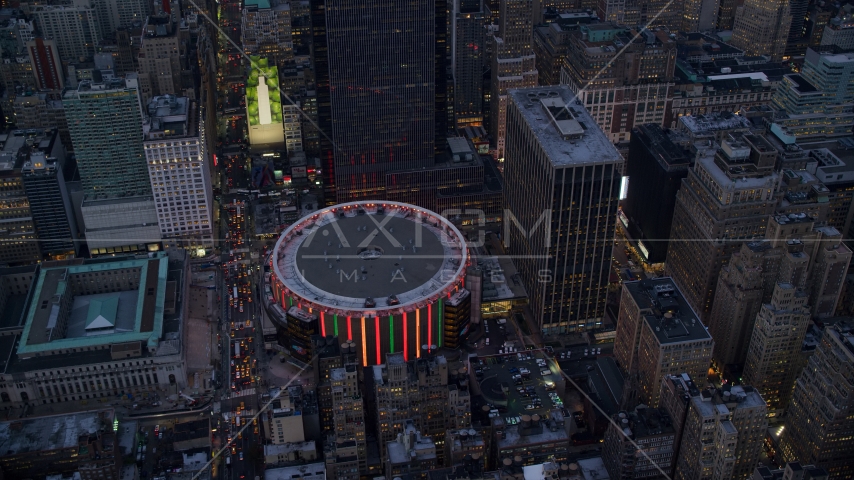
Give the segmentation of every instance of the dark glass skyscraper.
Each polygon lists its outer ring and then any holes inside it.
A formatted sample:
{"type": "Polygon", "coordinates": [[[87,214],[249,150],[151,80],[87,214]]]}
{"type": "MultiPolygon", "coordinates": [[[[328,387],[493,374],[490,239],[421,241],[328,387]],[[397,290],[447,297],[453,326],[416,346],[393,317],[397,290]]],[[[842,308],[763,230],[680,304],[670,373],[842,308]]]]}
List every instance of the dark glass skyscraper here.
{"type": "Polygon", "coordinates": [[[434,157],[437,100],[436,89],[436,33],[439,28],[436,18],[437,5],[433,2],[402,2],[395,0],[379,0],[368,4],[355,0],[312,1],[313,32],[318,89],[318,114],[321,129],[331,136],[333,145],[321,146],[325,175],[329,175],[329,166],[334,169],[335,194],[338,202],[384,197],[386,171],[432,166],[434,157]]]}
{"type": "Polygon", "coordinates": [[[690,152],[674,143],[658,124],[647,124],[635,128],[632,133],[626,169],[626,174],[629,178],[626,200],[623,205],[623,212],[626,218],[620,220],[627,223],[626,228],[646,261],[653,263],[663,263],[666,256],[677,192],[680,188],[682,179],[686,177],[692,158],[690,152]]]}

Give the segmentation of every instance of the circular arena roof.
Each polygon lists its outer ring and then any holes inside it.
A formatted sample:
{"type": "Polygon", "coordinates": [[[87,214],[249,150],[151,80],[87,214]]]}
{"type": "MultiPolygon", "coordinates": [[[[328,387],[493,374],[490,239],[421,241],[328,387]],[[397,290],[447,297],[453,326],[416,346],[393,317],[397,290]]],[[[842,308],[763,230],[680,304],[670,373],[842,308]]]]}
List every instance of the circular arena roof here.
{"type": "Polygon", "coordinates": [[[387,202],[354,202],[328,207],[298,221],[283,232],[273,252],[273,268],[276,276],[288,291],[320,309],[345,315],[364,316],[420,308],[453,290],[462,278],[468,259],[463,236],[449,221],[434,212],[407,204],[387,202]]]}

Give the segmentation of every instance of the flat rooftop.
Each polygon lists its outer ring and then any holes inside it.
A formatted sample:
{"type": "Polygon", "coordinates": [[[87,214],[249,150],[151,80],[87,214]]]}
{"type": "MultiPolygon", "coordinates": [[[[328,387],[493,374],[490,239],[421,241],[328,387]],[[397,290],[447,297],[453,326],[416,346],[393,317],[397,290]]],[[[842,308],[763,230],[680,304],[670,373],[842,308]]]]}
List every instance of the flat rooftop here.
{"type": "Polygon", "coordinates": [[[304,478],[315,479],[326,479],[326,474],[325,463],[319,462],[317,463],[279,468],[269,468],[264,471],[264,480],[292,480],[304,478]]]}
{"type": "Polygon", "coordinates": [[[576,101],[576,95],[566,86],[550,86],[513,90],[509,91],[509,95],[532,130],[538,142],[546,153],[554,168],[563,168],[594,164],[622,163],[622,157],[589,114],[582,104],[576,101]]]}
{"type": "Polygon", "coordinates": [[[17,353],[24,356],[60,351],[72,351],[82,348],[137,341],[141,341],[150,347],[155,347],[162,336],[168,262],[168,258],[164,253],[153,258],[127,259],[113,262],[87,263],[42,268],[36,281],[17,353]],[[73,287],[68,282],[81,281],[88,275],[96,275],[107,271],[139,269],[139,286],[136,290],[90,295],[78,295],[73,297],[73,306],[69,315],[67,332],[48,337],[47,332],[58,319],[58,313],[52,308],[54,299],[65,294],[66,289],[73,287]],[[77,275],[81,276],[81,280],[72,280],[77,275]]]}
{"type": "Polygon", "coordinates": [[[80,437],[97,433],[101,428],[112,429],[115,412],[111,409],[106,409],[72,414],[67,414],[43,417],[29,418],[0,423],[0,451],[5,456],[9,456],[33,452],[40,452],[77,447],[80,437]]]}
{"type": "Polygon", "coordinates": [[[650,309],[653,313],[645,316],[646,323],[655,334],[661,344],[676,343],[703,340],[712,340],[709,333],[671,278],[667,277],[623,283],[623,288],[627,289],[641,310],[650,309]]]}
{"type": "Polygon", "coordinates": [[[683,128],[694,134],[706,132],[710,132],[722,130],[751,129],[751,122],[745,117],[727,112],[715,113],[693,116],[683,116],[678,119],[683,128]]]}
{"type": "Polygon", "coordinates": [[[396,202],[360,202],[326,208],[300,220],[283,233],[274,250],[274,270],[277,277],[296,294],[312,302],[317,302],[330,308],[346,310],[375,310],[424,303],[452,285],[462,275],[467,257],[461,233],[445,219],[429,211],[396,202]],[[370,306],[366,298],[372,298],[376,305],[370,306]]]}

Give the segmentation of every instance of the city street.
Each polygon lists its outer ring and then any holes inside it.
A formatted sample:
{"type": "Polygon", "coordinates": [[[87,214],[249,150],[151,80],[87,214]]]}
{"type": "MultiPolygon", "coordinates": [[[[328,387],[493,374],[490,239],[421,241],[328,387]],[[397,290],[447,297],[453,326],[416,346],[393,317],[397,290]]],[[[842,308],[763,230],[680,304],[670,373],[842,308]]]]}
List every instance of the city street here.
{"type": "MultiPolygon", "coordinates": [[[[223,274],[223,283],[220,288],[223,312],[221,328],[223,377],[221,402],[222,428],[218,429],[220,446],[229,445],[224,453],[225,477],[231,479],[254,479],[263,462],[263,443],[260,421],[253,419],[259,408],[259,399],[261,375],[258,364],[258,355],[264,351],[259,322],[260,318],[259,304],[255,292],[255,281],[259,268],[258,261],[252,259],[251,250],[252,225],[250,216],[251,208],[247,198],[242,195],[229,194],[224,196],[221,227],[224,240],[221,251],[223,274]]],[[[225,182],[232,191],[249,185],[242,153],[224,157],[225,164],[223,170],[225,182]]]]}

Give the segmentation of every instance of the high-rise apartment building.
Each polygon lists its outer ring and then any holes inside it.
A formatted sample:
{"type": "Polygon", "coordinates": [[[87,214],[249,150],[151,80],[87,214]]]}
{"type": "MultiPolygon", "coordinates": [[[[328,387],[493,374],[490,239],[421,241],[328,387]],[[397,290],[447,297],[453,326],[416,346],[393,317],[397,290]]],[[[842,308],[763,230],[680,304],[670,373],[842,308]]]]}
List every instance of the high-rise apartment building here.
{"type": "Polygon", "coordinates": [[[670,471],[675,458],[675,430],[669,414],[662,408],[639,408],[631,412],[621,412],[614,416],[605,434],[602,450],[602,459],[611,479],[627,480],[647,478],[658,478],[662,471],[666,473],[670,471]]]}
{"type": "Polygon", "coordinates": [[[583,26],[571,34],[569,51],[561,73],[561,83],[568,85],[589,112],[597,124],[614,143],[628,140],[635,125],[653,123],[663,126],[668,125],[669,104],[674,86],[674,73],[676,62],[676,42],[663,31],[655,32],[645,29],[639,34],[632,29],[612,23],[598,23],[583,26]]]}
{"type": "Polygon", "coordinates": [[[499,162],[505,158],[505,148],[507,125],[507,112],[510,101],[507,94],[509,90],[536,86],[538,82],[535,57],[532,47],[533,30],[532,17],[532,0],[501,0],[498,29],[492,39],[490,114],[490,127],[491,143],[496,149],[499,162]]]}
{"type": "Polygon", "coordinates": [[[245,2],[242,14],[242,42],[244,50],[247,55],[257,55],[268,58],[278,67],[283,67],[293,62],[294,50],[291,27],[291,18],[290,3],[265,0],[250,0],[245,2]]]}
{"type": "Polygon", "coordinates": [[[180,95],[182,91],[182,62],[181,58],[186,52],[180,37],[177,26],[167,14],[158,16],[149,16],[143,30],[138,58],[139,73],[140,95],[143,105],[147,105],[149,100],[153,97],[163,95],[180,95]]]}
{"type": "Polygon", "coordinates": [[[689,374],[665,376],[661,385],[662,402],[672,419],[675,429],[682,432],[679,448],[674,458],[675,472],[672,478],[688,480],[719,479],[745,480],[752,474],[761,452],[767,428],[767,407],[761,395],[752,387],[745,385],[701,389],[694,384],[689,374]]]}
{"type": "Polygon", "coordinates": [[[368,4],[355,0],[312,1],[313,48],[317,73],[317,94],[319,127],[331,140],[321,137],[321,152],[324,174],[334,174],[334,179],[325,178],[327,185],[335,187],[335,194],[327,197],[342,202],[384,196],[386,171],[427,167],[433,164],[435,138],[436,78],[436,5],[432,2],[404,2],[385,0],[368,4]]]}
{"type": "Polygon", "coordinates": [[[27,49],[34,74],[36,78],[36,85],[39,90],[62,90],[64,86],[64,71],[60,60],[56,42],[52,40],[45,40],[41,38],[37,38],[27,42],[27,49]]]}
{"type": "Polygon", "coordinates": [[[197,106],[192,103],[189,98],[166,95],[152,98],[147,105],[146,111],[147,119],[143,127],[145,138],[144,147],[154,200],[157,208],[161,236],[166,247],[181,247],[190,249],[209,248],[214,247],[213,228],[213,200],[210,165],[206,147],[204,120],[197,106]]]}
{"type": "Polygon", "coordinates": [[[854,437],[850,433],[854,427],[854,405],[850,400],[854,394],[854,382],[850,374],[854,369],[854,324],[848,319],[825,328],[820,344],[797,380],[791,403],[787,411],[785,426],[780,443],[780,451],[783,461],[799,461],[812,464],[826,470],[832,479],[854,478],[854,464],[851,460],[851,453],[854,449],[854,437]]]}
{"type": "Polygon", "coordinates": [[[772,61],[779,61],[783,59],[792,21],[790,9],[791,0],[745,0],[743,4],[737,7],[734,19],[732,43],[737,47],[743,49],[747,55],[755,56],[764,55],[772,56],[772,61]]]}
{"type": "Polygon", "coordinates": [[[454,128],[463,128],[469,126],[481,126],[483,122],[483,78],[486,50],[485,46],[486,36],[484,10],[481,0],[454,0],[454,13],[452,20],[451,64],[453,77],[454,128]]]}
{"type": "Polygon", "coordinates": [[[87,0],[77,0],[67,5],[35,5],[30,7],[30,12],[33,16],[40,32],[46,40],[54,40],[63,62],[71,63],[90,60],[95,54],[103,36],[100,23],[98,22],[96,8],[87,0]]]}
{"type": "Polygon", "coordinates": [[[628,177],[628,187],[619,218],[629,237],[646,262],[653,264],[661,264],[665,261],[668,245],[668,238],[671,228],[677,193],[693,159],[693,155],[676,132],[663,130],[658,124],[646,124],[637,127],[633,130],[624,174],[628,177]]]}
{"type": "Polygon", "coordinates": [[[700,153],[677,195],[666,261],[666,273],[670,275],[703,321],[707,324],[720,270],[743,241],[764,237],[767,221],[777,203],[779,176],[774,170],[777,153],[764,137],[754,135],[728,137],[713,154],[711,149],[700,153]]]}
{"type": "Polygon", "coordinates": [[[505,188],[506,207],[513,218],[505,219],[503,241],[510,255],[515,257],[520,277],[527,290],[538,327],[547,332],[579,331],[599,327],[604,317],[618,202],[620,198],[622,158],[604,134],[597,128],[584,106],[574,102],[575,96],[565,85],[515,90],[507,95],[507,145],[504,177],[529,179],[523,182],[509,182],[505,188]]]}
{"type": "Polygon", "coordinates": [[[653,407],[659,406],[661,382],[665,376],[686,372],[694,378],[706,378],[711,359],[713,340],[678,288],[670,278],[663,277],[656,279],[624,283],[616,334],[614,351],[615,359],[624,373],[628,374],[632,393],[627,397],[629,405],[641,403],[653,407]]]}

